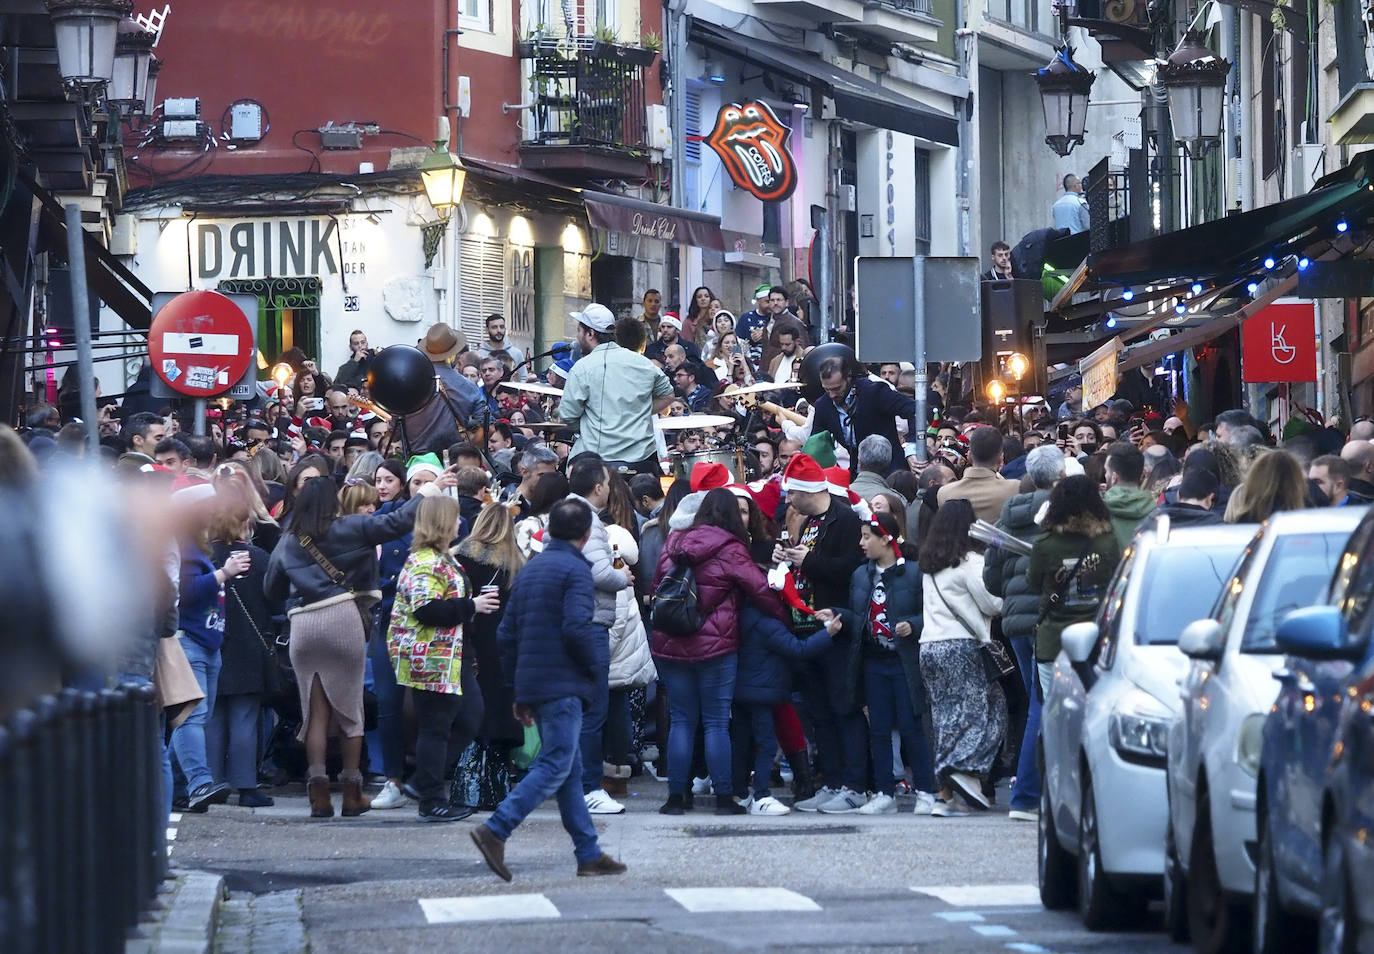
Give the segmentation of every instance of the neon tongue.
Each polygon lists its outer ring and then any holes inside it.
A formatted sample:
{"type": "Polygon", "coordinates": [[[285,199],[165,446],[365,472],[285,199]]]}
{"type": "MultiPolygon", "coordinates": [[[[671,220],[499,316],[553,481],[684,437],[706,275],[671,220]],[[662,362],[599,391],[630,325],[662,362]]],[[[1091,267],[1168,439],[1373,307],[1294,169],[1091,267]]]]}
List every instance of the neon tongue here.
{"type": "Polygon", "coordinates": [[[770,168],[763,154],[755,144],[743,143],[734,144],[735,152],[749,178],[756,187],[763,188],[771,185],[776,173],[770,168]]]}

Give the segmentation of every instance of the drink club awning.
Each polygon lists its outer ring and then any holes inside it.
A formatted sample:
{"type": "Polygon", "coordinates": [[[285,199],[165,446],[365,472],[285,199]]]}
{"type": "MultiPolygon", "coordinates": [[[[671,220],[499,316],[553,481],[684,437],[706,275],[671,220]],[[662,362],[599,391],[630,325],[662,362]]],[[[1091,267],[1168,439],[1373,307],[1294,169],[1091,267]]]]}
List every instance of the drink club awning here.
{"type": "Polygon", "coordinates": [[[693,211],[608,193],[584,191],[582,196],[590,225],[599,229],[659,240],[680,245],[720,250],[725,248],[718,217],[693,211]]]}

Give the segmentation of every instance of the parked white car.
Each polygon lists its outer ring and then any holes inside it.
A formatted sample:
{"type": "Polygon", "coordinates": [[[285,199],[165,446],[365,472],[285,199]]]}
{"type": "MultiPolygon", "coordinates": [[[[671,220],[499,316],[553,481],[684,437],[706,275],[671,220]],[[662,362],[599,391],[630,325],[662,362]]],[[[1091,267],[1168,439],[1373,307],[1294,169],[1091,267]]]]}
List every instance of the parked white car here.
{"type": "Polygon", "coordinates": [[[1181,686],[1181,706],[1168,734],[1169,826],[1165,836],[1164,900],[1166,928],[1175,941],[1192,936],[1197,951],[1207,954],[1232,949],[1248,934],[1249,901],[1253,894],[1257,843],[1255,806],[1263,726],[1281,687],[1274,677],[1285,661],[1273,638],[1278,624],[1290,611],[1322,600],[1348,538],[1366,512],[1364,507],[1338,507],[1275,514],[1256,534],[1208,617],[1188,624],[1179,640],[1179,649],[1192,660],[1181,686]]]}
{"type": "Polygon", "coordinates": [[[1178,702],[1178,682],[1188,662],[1175,645],[1184,626],[1214,603],[1254,529],[1221,524],[1170,531],[1165,517],[1139,531],[1125,552],[1094,622],[1067,626],[1045,701],[1041,726],[1042,775],[1038,870],[1041,899],[1047,908],[1070,907],[1076,898],[1085,927],[1098,931],[1135,918],[1158,885],[1163,866],[1162,844],[1167,814],[1164,777],[1166,732],[1178,702]]]}

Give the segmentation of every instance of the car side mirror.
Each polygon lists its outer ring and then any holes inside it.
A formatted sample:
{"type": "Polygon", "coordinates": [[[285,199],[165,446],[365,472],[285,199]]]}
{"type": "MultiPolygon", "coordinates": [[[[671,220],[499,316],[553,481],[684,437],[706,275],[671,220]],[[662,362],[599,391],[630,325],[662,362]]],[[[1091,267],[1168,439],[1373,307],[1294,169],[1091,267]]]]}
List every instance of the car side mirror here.
{"type": "Polygon", "coordinates": [[[1062,648],[1070,662],[1077,664],[1087,662],[1099,637],[1099,630],[1096,623],[1090,621],[1071,624],[1062,630],[1061,641],[1062,648]]]}
{"type": "Polygon", "coordinates": [[[1178,647],[1181,652],[1194,659],[1212,661],[1219,661],[1222,657],[1225,643],[1223,628],[1216,619],[1207,618],[1194,621],[1186,626],[1180,635],[1178,647]]]}
{"type": "Polygon", "coordinates": [[[1363,646],[1351,645],[1347,637],[1345,622],[1338,607],[1325,605],[1295,609],[1281,621],[1275,633],[1276,644],[1281,651],[1290,655],[1319,660],[1357,660],[1363,656],[1363,646]]]}

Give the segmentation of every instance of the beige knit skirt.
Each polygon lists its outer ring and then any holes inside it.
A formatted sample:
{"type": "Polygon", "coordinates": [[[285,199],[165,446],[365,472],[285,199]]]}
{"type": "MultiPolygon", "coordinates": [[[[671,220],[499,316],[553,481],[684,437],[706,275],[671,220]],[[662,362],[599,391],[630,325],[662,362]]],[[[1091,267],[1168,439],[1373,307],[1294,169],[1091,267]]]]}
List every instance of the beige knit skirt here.
{"type": "Polygon", "coordinates": [[[348,738],[361,737],[364,733],[363,687],[366,650],[366,639],[360,614],[352,598],[313,604],[290,613],[289,658],[297,679],[303,722],[298,738],[304,739],[309,728],[311,688],[317,677],[333,711],[331,722],[332,732],[348,738]]]}

